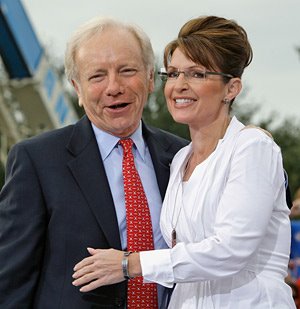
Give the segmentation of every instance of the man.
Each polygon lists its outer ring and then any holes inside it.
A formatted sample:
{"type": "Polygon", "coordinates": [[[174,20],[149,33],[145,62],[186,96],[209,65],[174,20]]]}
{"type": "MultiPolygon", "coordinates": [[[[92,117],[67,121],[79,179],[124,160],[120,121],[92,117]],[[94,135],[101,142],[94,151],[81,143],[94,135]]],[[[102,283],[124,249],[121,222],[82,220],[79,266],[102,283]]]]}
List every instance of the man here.
{"type": "MultiPolygon", "coordinates": [[[[46,133],[22,142],[12,148],[8,158],[6,174],[6,182],[0,194],[0,308],[80,309],[89,308],[126,308],[127,281],[97,289],[89,293],[80,293],[79,288],[72,285],[72,277],[74,265],[89,255],[87,248],[106,248],[127,249],[126,220],[122,173],[122,149],[119,143],[120,138],[131,137],[134,143],[134,157],[147,198],[151,215],[154,243],[155,248],[163,248],[165,244],[159,230],[159,221],[160,209],[169,177],[169,165],[174,154],[188,142],[156,128],[150,128],[141,122],[142,112],[149,93],[153,91],[154,85],[153,75],[154,57],[149,38],[139,29],[110,19],[95,19],[81,27],[73,36],[67,47],[65,62],[67,76],[77,92],[79,103],[85,109],[86,115],[77,124],[46,133]]],[[[163,291],[158,289],[159,303],[162,308],[164,300],[163,291]]]]}

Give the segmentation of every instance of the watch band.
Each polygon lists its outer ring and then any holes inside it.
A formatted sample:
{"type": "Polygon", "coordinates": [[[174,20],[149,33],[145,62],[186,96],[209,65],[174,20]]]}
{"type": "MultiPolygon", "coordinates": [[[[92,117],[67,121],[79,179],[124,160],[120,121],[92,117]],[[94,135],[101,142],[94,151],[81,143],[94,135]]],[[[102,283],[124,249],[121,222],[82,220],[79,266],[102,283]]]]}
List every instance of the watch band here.
{"type": "Polygon", "coordinates": [[[123,256],[122,263],[122,267],[123,275],[126,280],[132,279],[135,277],[131,277],[129,274],[129,270],[128,269],[129,263],[128,258],[131,253],[134,253],[130,251],[126,252],[128,251],[126,251],[123,256]]]}

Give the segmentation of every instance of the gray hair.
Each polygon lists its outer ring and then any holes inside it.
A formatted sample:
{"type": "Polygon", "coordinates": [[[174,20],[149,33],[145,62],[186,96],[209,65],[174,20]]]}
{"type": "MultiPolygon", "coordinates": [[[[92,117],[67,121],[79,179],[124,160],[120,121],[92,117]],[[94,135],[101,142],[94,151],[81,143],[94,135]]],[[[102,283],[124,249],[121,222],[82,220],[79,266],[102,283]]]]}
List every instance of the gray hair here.
{"type": "Polygon", "coordinates": [[[88,40],[96,34],[108,28],[115,28],[124,30],[124,29],[133,34],[137,40],[141,48],[142,55],[142,59],[146,69],[150,71],[154,68],[154,63],[155,59],[153,49],[149,38],[147,34],[140,28],[134,24],[125,23],[109,17],[103,17],[99,16],[92,19],[80,26],[74,33],[71,37],[67,44],[65,55],[65,72],[67,79],[71,82],[72,79],[76,79],[77,75],[77,70],[75,60],[76,53],[83,43],[88,40]]]}

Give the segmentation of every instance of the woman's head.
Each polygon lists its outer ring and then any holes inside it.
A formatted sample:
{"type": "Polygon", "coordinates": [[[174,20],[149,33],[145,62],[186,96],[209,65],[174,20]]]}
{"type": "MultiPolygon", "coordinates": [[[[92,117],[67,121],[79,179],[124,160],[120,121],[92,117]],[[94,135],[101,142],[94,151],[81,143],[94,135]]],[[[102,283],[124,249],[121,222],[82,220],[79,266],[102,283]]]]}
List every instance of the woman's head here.
{"type": "MultiPolygon", "coordinates": [[[[253,54],[247,35],[244,29],[234,21],[219,17],[213,16],[205,16],[193,19],[184,24],[179,32],[178,37],[166,46],[164,56],[164,64],[166,68],[174,52],[178,48],[184,53],[186,57],[190,59],[194,62],[203,66],[208,70],[219,71],[237,77],[241,77],[245,68],[251,63],[253,54]]],[[[226,77],[223,79],[226,81],[226,77]]]]}
{"type": "Polygon", "coordinates": [[[234,21],[219,17],[211,16],[206,16],[193,19],[184,24],[180,30],[177,38],[165,47],[164,62],[167,72],[160,73],[166,80],[164,91],[169,110],[175,121],[188,124],[190,128],[197,130],[198,126],[208,125],[215,123],[223,123],[228,117],[233,101],[240,92],[242,88],[241,77],[245,67],[249,65],[252,59],[252,50],[247,37],[246,31],[234,21]]]}

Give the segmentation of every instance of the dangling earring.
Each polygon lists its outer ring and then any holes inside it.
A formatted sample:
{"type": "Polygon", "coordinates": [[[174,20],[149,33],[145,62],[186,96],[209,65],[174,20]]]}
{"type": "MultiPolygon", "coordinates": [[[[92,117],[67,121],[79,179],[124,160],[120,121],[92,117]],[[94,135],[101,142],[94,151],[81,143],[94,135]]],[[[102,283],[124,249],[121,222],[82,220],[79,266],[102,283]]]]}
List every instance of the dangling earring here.
{"type": "Polygon", "coordinates": [[[225,104],[229,104],[229,99],[225,98],[223,100],[224,105],[225,104]]]}

